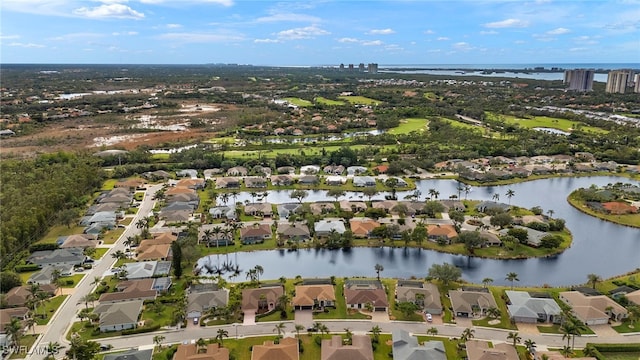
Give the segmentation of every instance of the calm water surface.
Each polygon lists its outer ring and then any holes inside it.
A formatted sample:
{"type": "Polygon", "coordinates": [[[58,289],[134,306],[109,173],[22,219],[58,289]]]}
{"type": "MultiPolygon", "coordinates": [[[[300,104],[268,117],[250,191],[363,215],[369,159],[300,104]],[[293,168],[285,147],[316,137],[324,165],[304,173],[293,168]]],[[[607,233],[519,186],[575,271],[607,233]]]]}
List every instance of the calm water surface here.
{"type": "MultiPolygon", "coordinates": [[[[349,251],[303,250],[293,252],[276,250],[249,252],[226,255],[213,255],[200,259],[199,263],[208,262],[215,264],[228,260],[236,261],[245,271],[259,264],[265,269],[262,278],[294,277],[299,274],[304,277],[353,276],[375,276],[374,266],[377,262],[384,266],[383,276],[405,278],[413,276],[424,277],[432,264],[451,263],[463,268],[463,279],[478,283],[487,277],[494,278],[494,284],[506,284],[505,275],[510,272],[515,272],[519,275],[520,285],[565,285],[585,283],[587,274],[594,273],[604,277],[609,277],[640,268],[640,230],[609,223],[586,215],[576,210],[567,203],[566,198],[570,192],[578,188],[618,182],[639,183],[635,181],[614,177],[579,177],[575,178],[552,178],[502,186],[474,187],[468,195],[469,199],[490,200],[496,192],[506,203],[506,191],[511,188],[516,194],[510,201],[515,205],[529,208],[540,205],[545,211],[552,209],[555,217],[563,218],[574,237],[573,246],[562,254],[549,258],[517,260],[497,260],[473,258],[427,250],[396,248],[354,248],[349,251]]],[[[441,200],[457,193],[458,182],[452,180],[423,180],[415,183],[425,198],[430,188],[439,191],[441,200]]],[[[270,191],[266,201],[274,203],[294,202],[289,197],[290,191],[270,191]]],[[[304,201],[309,202],[335,200],[326,196],[326,191],[313,191],[304,201]]],[[[364,200],[358,193],[349,193],[339,200],[364,200]]],[[[238,201],[251,200],[249,194],[240,194],[238,201]]],[[[398,192],[399,199],[412,192],[398,192]]],[[[383,199],[385,194],[379,194],[374,199],[383,199]]],[[[234,281],[244,281],[244,274],[234,281]]]]}

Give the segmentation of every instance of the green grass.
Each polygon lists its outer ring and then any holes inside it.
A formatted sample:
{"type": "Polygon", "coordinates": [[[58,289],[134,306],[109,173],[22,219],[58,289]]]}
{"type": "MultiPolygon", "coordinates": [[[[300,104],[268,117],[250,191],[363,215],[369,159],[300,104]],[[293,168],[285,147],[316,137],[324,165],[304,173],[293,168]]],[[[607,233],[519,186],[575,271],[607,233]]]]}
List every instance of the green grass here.
{"type": "Polygon", "coordinates": [[[570,205],[582,212],[600,219],[619,224],[633,227],[640,228],[640,214],[611,215],[596,211],[588,207],[585,202],[576,198],[572,192],[567,199],[570,205]]]}
{"type": "Polygon", "coordinates": [[[369,98],[362,96],[339,96],[338,99],[341,99],[347,101],[352,104],[359,105],[378,105],[382,102],[381,101],[369,98]]]}
{"type": "Polygon", "coordinates": [[[144,321],[146,326],[156,325],[158,324],[161,326],[169,326],[172,320],[173,313],[177,310],[177,306],[173,304],[162,304],[157,308],[151,304],[147,304],[143,310],[140,318],[144,321]]]}
{"type": "Polygon", "coordinates": [[[408,118],[400,121],[400,126],[390,129],[389,132],[391,134],[397,135],[400,134],[406,134],[410,133],[414,131],[422,131],[427,130],[428,120],[423,118],[408,118]]]}
{"type": "Polygon", "coordinates": [[[82,234],[85,227],[79,226],[74,226],[68,227],[65,225],[57,225],[50,228],[50,229],[47,233],[38,243],[55,243],[59,237],[63,236],[67,236],[75,234],[82,234]]]}
{"type": "Polygon", "coordinates": [[[606,360],[638,360],[640,357],[640,353],[638,352],[604,352],[603,355],[606,356],[606,360]]]}
{"type": "Polygon", "coordinates": [[[314,104],[310,101],[299,98],[289,97],[282,99],[296,106],[303,107],[308,107],[313,105],[314,104]]]}
{"type": "MultiPolygon", "coordinates": [[[[31,349],[35,342],[38,337],[38,335],[30,334],[29,335],[25,335],[21,336],[19,342],[19,346],[27,349],[31,349]]],[[[14,353],[8,358],[11,359],[20,359],[25,358],[26,353],[22,353],[18,352],[19,353],[14,353]]]]}
{"type": "Polygon", "coordinates": [[[101,190],[112,190],[115,186],[115,184],[119,181],[116,179],[108,179],[106,180],[105,180],[101,188],[101,190]]]}
{"type": "Polygon", "coordinates": [[[57,310],[66,298],[69,295],[60,295],[51,298],[43,303],[43,305],[39,306],[36,312],[40,315],[44,314],[44,317],[37,316],[36,321],[38,325],[47,325],[51,317],[57,310]]]}
{"type": "Polygon", "coordinates": [[[109,249],[107,248],[96,248],[96,249],[93,255],[92,254],[92,259],[97,260],[101,259],[106,253],[109,249]]]}
{"type": "Polygon", "coordinates": [[[121,228],[114,228],[116,229],[108,230],[103,239],[104,244],[111,244],[115,243],[120,236],[121,236],[125,229],[121,228]]]}
{"type": "Polygon", "coordinates": [[[78,283],[85,275],[86,274],[75,274],[70,276],[62,277],[60,279],[63,283],[64,284],[60,287],[67,288],[71,288],[75,287],[78,283]],[[74,282],[71,284],[67,285],[65,281],[71,280],[74,282]]]}
{"type": "Polygon", "coordinates": [[[322,97],[317,97],[313,100],[319,104],[331,106],[340,106],[346,104],[342,101],[338,101],[322,97]]]}
{"type": "Polygon", "coordinates": [[[615,330],[619,333],[633,333],[640,332],[640,321],[636,321],[633,325],[628,321],[624,321],[621,325],[615,326],[612,328],[615,330]]]}
{"type": "Polygon", "coordinates": [[[487,112],[487,118],[493,120],[501,120],[508,124],[517,125],[529,129],[541,127],[551,128],[569,132],[573,131],[579,128],[581,130],[587,132],[602,134],[608,133],[609,131],[601,128],[585,125],[578,121],[574,121],[565,119],[542,116],[534,116],[524,119],[509,115],[498,115],[487,112]]]}
{"type": "Polygon", "coordinates": [[[452,127],[461,128],[472,130],[480,130],[481,132],[482,128],[480,126],[474,125],[460,121],[452,119],[441,117],[440,119],[441,121],[449,123],[452,127]]]}
{"type": "Polygon", "coordinates": [[[336,284],[334,287],[336,298],[336,308],[326,308],[329,310],[327,312],[317,313],[313,315],[314,320],[331,319],[370,319],[370,316],[354,310],[347,309],[346,302],[344,295],[344,278],[336,278],[335,282],[336,284]]]}

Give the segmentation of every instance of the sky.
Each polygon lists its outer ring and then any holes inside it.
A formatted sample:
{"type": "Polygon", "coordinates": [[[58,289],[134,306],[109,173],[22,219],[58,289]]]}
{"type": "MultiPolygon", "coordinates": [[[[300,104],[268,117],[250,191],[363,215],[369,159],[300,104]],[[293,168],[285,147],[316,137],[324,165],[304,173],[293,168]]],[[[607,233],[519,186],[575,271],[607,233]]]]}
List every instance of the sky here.
{"type": "Polygon", "coordinates": [[[147,64],[189,64],[228,63],[262,65],[310,66],[358,63],[399,64],[528,64],[579,63],[640,63],[640,0],[601,1],[597,0],[456,0],[330,1],[161,0],[1,0],[0,5],[0,63],[147,64]]]}

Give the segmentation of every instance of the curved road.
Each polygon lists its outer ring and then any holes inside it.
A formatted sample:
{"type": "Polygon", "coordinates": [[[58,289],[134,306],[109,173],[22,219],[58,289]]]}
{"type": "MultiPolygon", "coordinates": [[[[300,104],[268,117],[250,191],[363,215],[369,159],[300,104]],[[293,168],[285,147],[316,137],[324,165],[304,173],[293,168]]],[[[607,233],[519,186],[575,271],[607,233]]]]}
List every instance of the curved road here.
{"type": "MultiPolygon", "coordinates": [[[[113,245],[101,259],[95,263],[92,269],[88,271],[74,289],[72,294],[68,296],[50,320],[46,328],[45,332],[38,337],[32,348],[33,349],[38,349],[26,357],[35,360],[44,359],[46,352],[44,351],[49,343],[57,342],[64,346],[68,345],[65,335],[73,321],[76,317],[77,311],[81,308],[83,303],[81,299],[92,291],[95,286],[90,284],[93,282],[94,277],[102,277],[115,264],[116,260],[110,256],[118,250],[124,251],[125,247],[123,243],[128,236],[133,236],[140,233],[140,229],[136,228],[135,224],[140,219],[150,214],[154,206],[155,202],[152,196],[163,186],[161,184],[148,187],[136,214],[130,224],[125,229],[122,234],[113,245]]],[[[63,355],[63,351],[58,355],[63,355]]]]}

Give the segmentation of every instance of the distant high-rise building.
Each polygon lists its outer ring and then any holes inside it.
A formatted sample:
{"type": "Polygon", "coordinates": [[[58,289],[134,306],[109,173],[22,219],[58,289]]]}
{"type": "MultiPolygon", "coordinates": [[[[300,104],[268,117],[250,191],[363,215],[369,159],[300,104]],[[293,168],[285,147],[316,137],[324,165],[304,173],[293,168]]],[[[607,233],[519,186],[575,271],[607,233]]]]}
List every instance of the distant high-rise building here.
{"type": "Polygon", "coordinates": [[[634,87],[634,92],[636,93],[640,93],[640,72],[639,74],[635,74],[634,79],[635,86],[634,87]]]}
{"type": "Polygon", "coordinates": [[[595,72],[593,69],[576,69],[572,70],[566,70],[564,74],[564,84],[568,85],[568,90],[581,91],[592,91],[593,81],[594,76],[595,72]]]}
{"type": "Polygon", "coordinates": [[[358,67],[358,69],[360,72],[364,72],[365,68],[365,67],[364,63],[360,63],[358,67]]]}
{"type": "Polygon", "coordinates": [[[627,70],[616,70],[608,72],[608,77],[605,91],[608,93],[625,93],[627,87],[630,80],[631,71],[627,70]]]}
{"type": "Polygon", "coordinates": [[[378,70],[378,64],[376,63],[369,63],[368,66],[368,72],[371,74],[377,74],[378,70]]]}
{"type": "Polygon", "coordinates": [[[339,66],[339,70],[342,71],[344,71],[345,67],[344,64],[341,63],[339,66]]]}
{"type": "Polygon", "coordinates": [[[354,70],[354,66],[353,64],[349,64],[348,67],[349,71],[353,71],[354,70]]]}

